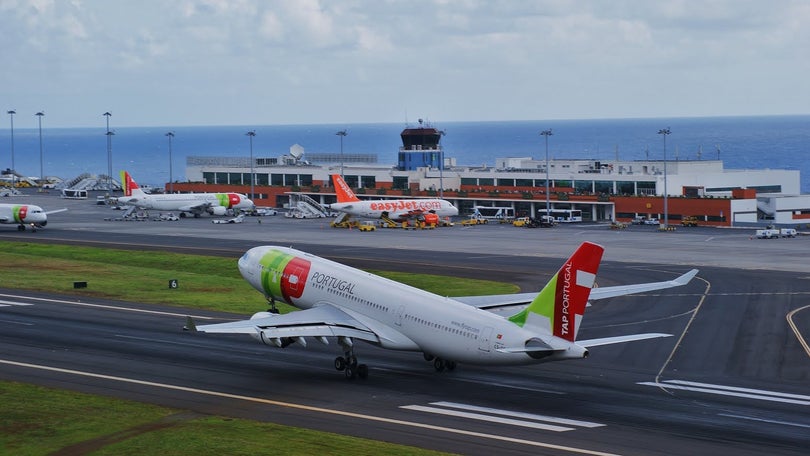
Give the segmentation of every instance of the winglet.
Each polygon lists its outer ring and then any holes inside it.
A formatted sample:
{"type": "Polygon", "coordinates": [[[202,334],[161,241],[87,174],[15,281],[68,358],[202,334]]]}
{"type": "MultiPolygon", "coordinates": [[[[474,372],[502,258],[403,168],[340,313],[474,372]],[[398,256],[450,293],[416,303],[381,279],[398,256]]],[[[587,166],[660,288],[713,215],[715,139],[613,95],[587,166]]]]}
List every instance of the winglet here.
{"type": "Polygon", "coordinates": [[[581,322],[603,253],[604,248],[594,243],[584,242],[564,264],[529,305],[526,309],[508,319],[521,327],[535,327],[540,331],[549,331],[555,336],[574,343],[581,322]]]}
{"type": "Polygon", "coordinates": [[[334,184],[337,197],[337,201],[340,203],[361,201],[360,200],[346,183],[342,177],[338,174],[333,174],[332,177],[334,184]]]}
{"type": "Polygon", "coordinates": [[[693,269],[673,280],[672,281],[675,286],[680,286],[688,284],[696,275],[700,271],[697,269],[693,269]]]}

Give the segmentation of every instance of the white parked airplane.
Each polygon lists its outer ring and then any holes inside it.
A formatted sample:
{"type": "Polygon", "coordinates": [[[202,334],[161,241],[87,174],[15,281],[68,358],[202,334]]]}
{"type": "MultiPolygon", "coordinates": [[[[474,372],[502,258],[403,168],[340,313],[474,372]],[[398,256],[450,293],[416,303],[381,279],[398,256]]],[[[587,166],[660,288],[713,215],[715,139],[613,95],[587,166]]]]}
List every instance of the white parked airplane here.
{"type": "Polygon", "coordinates": [[[334,183],[337,197],[337,203],[331,204],[330,208],[336,211],[343,212],[352,216],[378,219],[383,218],[401,221],[411,218],[431,214],[441,217],[454,216],[458,215],[458,209],[448,201],[442,199],[432,198],[393,199],[379,200],[360,200],[345,182],[339,174],[333,174],[332,178],[334,183]]]}
{"type": "Polygon", "coordinates": [[[66,211],[66,208],[47,212],[37,205],[25,204],[6,204],[0,204],[0,224],[17,224],[19,231],[24,231],[28,225],[34,233],[39,228],[44,227],[47,223],[47,215],[60,212],[66,211]]]}
{"type": "Polygon", "coordinates": [[[194,217],[198,217],[204,212],[214,215],[221,216],[226,215],[227,209],[240,210],[250,210],[254,209],[254,203],[246,195],[237,193],[193,193],[171,194],[148,194],[142,191],[127,171],[121,171],[121,181],[123,185],[125,196],[118,198],[119,204],[128,205],[147,210],[172,211],[179,212],[180,217],[185,217],[187,213],[191,213],[194,217]]]}
{"type": "Polygon", "coordinates": [[[250,320],[198,326],[188,317],[187,329],[211,333],[247,333],[264,344],[283,348],[294,342],[306,346],[308,336],[327,345],[329,337],[335,337],[345,353],[334,360],[336,369],[345,371],[346,378],[367,377],[368,367],[358,363],[354,351],[354,341],[360,340],[389,349],[422,352],[426,360],[433,361],[436,370],[453,369],[457,362],[486,365],[517,365],[588,357],[588,347],[668,336],[660,333],[636,334],[588,340],[576,340],[587,301],[679,286],[688,283],[699,271],[693,270],[671,281],[592,289],[603,251],[601,246],[585,241],[538,294],[501,295],[485,297],[455,298],[440,296],[287,247],[263,246],[250,249],[239,259],[238,266],[243,277],[275,306],[275,300],[281,300],[303,310],[280,315],[272,311],[255,313],[250,320]],[[505,317],[487,310],[522,304],[512,315],[505,317]]]}

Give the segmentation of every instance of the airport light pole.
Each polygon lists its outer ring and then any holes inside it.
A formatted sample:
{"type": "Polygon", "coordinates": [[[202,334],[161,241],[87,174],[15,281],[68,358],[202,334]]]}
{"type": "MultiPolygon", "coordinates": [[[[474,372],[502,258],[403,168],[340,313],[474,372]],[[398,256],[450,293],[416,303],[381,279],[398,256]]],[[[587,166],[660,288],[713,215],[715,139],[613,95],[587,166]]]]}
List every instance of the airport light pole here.
{"type": "Polygon", "coordinates": [[[173,193],[173,179],[172,156],[172,140],[175,135],[171,130],[164,135],[168,138],[169,165],[169,194],[173,193]]]}
{"type": "Polygon", "coordinates": [[[250,198],[253,199],[254,197],[254,170],[253,147],[253,139],[256,135],[255,130],[251,130],[246,133],[247,136],[249,136],[250,150],[250,198]]]}
{"type": "Polygon", "coordinates": [[[106,119],[106,132],[107,142],[106,144],[107,148],[106,152],[107,152],[107,187],[108,192],[112,193],[112,145],[111,147],[113,133],[111,133],[109,125],[111,113],[106,111],[103,115],[106,119]]]}
{"type": "Polygon", "coordinates": [[[14,124],[13,120],[16,113],[16,110],[8,110],[7,113],[10,117],[11,137],[10,135],[11,143],[11,163],[12,173],[11,177],[12,187],[13,189],[15,186],[16,177],[14,146],[14,124]]]}
{"type": "Polygon", "coordinates": [[[42,130],[42,117],[45,115],[43,111],[40,111],[35,114],[38,118],[39,143],[40,161],[40,189],[41,191],[45,181],[44,178],[43,151],[42,130]]]}
{"type": "Polygon", "coordinates": [[[341,178],[344,178],[344,166],[343,143],[343,138],[347,135],[347,131],[345,129],[337,132],[336,131],[336,135],[340,136],[340,170],[341,178]]]}
{"type": "Polygon", "coordinates": [[[671,132],[670,128],[668,127],[657,132],[663,136],[664,160],[664,210],[664,229],[668,229],[668,201],[667,178],[667,167],[666,144],[666,138],[671,132]]]}
{"type": "Polygon", "coordinates": [[[540,131],[540,135],[544,136],[545,140],[545,156],[546,178],[545,188],[546,198],[546,222],[548,222],[550,215],[550,190],[549,165],[548,142],[548,138],[553,134],[551,129],[540,131]]]}

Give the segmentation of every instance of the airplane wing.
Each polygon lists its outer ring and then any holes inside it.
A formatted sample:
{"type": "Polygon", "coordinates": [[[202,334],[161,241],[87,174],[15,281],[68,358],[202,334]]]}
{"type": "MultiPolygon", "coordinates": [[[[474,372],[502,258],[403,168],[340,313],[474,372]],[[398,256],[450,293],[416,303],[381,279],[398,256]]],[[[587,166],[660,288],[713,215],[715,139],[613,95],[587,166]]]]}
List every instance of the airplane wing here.
{"type": "Polygon", "coordinates": [[[590,294],[590,300],[596,300],[608,298],[664,289],[685,285],[691,281],[699,271],[697,269],[693,269],[675,279],[668,281],[657,282],[641,284],[593,288],[590,294]]]}
{"type": "MultiPolygon", "coordinates": [[[[673,280],[640,284],[614,286],[608,287],[598,287],[591,289],[589,301],[597,300],[626,295],[665,289],[684,285],[690,282],[698,272],[697,268],[693,269],[673,280]]],[[[535,292],[496,295],[455,297],[451,298],[464,303],[484,310],[495,311],[504,308],[510,308],[528,305],[537,295],[540,291],[535,292]]]]}
{"type": "Polygon", "coordinates": [[[380,340],[375,332],[343,311],[331,305],[323,305],[308,309],[281,315],[224,323],[196,326],[191,322],[188,329],[210,333],[249,334],[255,335],[265,342],[270,342],[274,344],[273,339],[308,337],[348,337],[379,344],[380,340]]]}

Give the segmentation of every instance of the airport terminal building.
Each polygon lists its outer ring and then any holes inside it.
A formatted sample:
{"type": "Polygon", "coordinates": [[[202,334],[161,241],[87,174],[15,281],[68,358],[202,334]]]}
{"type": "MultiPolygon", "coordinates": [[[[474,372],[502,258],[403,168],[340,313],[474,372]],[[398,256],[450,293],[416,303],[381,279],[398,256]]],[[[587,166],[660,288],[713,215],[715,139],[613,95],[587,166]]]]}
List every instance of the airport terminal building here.
{"type": "Polygon", "coordinates": [[[574,159],[537,160],[529,157],[496,158],[494,166],[457,166],[452,159],[445,159],[440,143],[441,134],[431,127],[404,129],[397,164],[392,166],[378,165],[374,155],[319,154],[307,156],[300,145],[291,146],[289,154],[268,158],[227,157],[187,157],[186,183],[174,183],[174,191],[236,191],[250,193],[252,176],[253,197],[260,206],[289,207],[291,197],[302,194],[323,205],[336,201],[330,175],[340,173],[361,198],[442,197],[457,206],[463,215],[471,214],[474,206],[512,207],[516,215],[536,216],[545,212],[548,200],[550,209],[581,210],[583,220],[602,222],[627,221],[637,216],[664,219],[665,205],[669,224],[679,224],[681,217],[694,216],[707,225],[729,226],[739,224],[771,223],[789,225],[810,223],[810,195],[800,195],[800,174],[798,170],[727,170],[721,160],[654,160],[616,161],[574,159]]]}

